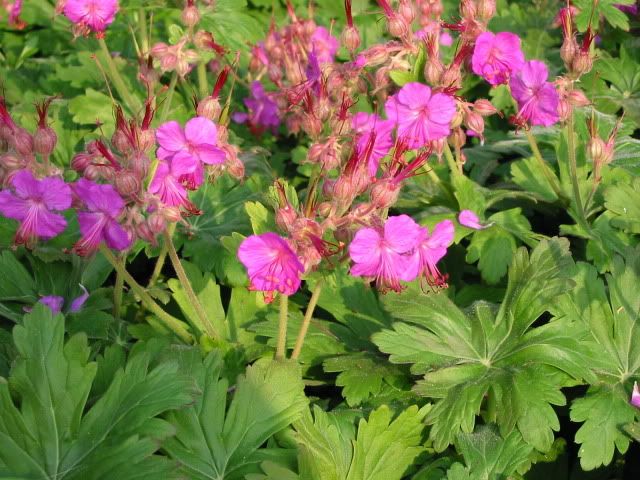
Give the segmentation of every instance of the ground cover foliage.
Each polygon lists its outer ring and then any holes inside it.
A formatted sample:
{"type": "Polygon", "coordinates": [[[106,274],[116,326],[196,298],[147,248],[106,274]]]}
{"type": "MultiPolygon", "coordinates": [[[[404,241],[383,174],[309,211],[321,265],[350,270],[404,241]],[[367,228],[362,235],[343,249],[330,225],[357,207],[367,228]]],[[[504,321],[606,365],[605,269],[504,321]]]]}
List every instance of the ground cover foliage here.
{"type": "Polygon", "coordinates": [[[640,479],[640,192],[640,17],[634,0],[344,0],[66,0],[0,0],[0,478],[12,479],[465,480],[640,479]]]}

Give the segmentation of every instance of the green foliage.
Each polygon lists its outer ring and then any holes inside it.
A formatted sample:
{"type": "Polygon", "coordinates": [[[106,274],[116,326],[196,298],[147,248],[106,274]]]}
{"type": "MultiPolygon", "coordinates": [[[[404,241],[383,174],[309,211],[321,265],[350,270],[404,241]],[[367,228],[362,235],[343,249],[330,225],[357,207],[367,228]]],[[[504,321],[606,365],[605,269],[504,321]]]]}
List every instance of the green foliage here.
{"type": "Polygon", "coordinates": [[[526,442],[542,451],[548,450],[553,442],[553,431],[559,430],[559,421],[551,405],[564,405],[565,399],[560,389],[592,375],[586,367],[587,361],[579,344],[584,329],[580,322],[564,319],[558,319],[540,326],[533,326],[554,298],[573,287],[567,272],[573,264],[566,240],[556,238],[540,242],[530,255],[524,247],[518,250],[510,267],[507,291],[500,307],[478,301],[466,312],[461,311],[443,294],[420,294],[415,286],[407,295],[385,298],[385,306],[394,318],[402,321],[394,323],[393,328],[374,335],[374,341],[382,351],[389,354],[391,363],[410,363],[412,373],[425,376],[413,388],[418,393],[438,400],[425,420],[433,426],[429,434],[435,449],[440,452],[453,442],[459,432],[472,433],[479,412],[498,425],[503,436],[517,429],[526,442]]]}

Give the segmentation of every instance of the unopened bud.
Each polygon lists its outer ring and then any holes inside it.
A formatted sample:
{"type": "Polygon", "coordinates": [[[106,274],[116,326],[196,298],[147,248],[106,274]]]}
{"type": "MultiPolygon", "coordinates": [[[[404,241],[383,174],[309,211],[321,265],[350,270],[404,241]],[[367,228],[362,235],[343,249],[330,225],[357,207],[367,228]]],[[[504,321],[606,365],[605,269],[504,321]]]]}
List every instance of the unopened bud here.
{"type": "Polygon", "coordinates": [[[198,24],[200,20],[200,14],[198,8],[193,5],[192,6],[188,6],[184,8],[182,12],[181,19],[184,25],[191,28],[198,24]]]}
{"type": "Polygon", "coordinates": [[[218,99],[210,96],[209,96],[204,99],[198,103],[197,108],[197,112],[198,116],[201,116],[209,119],[213,121],[218,119],[222,110],[218,99]]]}
{"type": "Polygon", "coordinates": [[[309,114],[305,114],[302,120],[302,127],[305,132],[312,138],[317,138],[320,134],[322,130],[322,123],[315,115],[309,114]]]}
{"type": "Polygon", "coordinates": [[[473,111],[483,116],[489,116],[498,113],[498,111],[489,100],[483,99],[479,99],[474,102],[473,111]]]}
{"type": "Polygon", "coordinates": [[[138,135],[138,142],[140,150],[147,151],[154,147],[156,142],[155,135],[155,131],[152,129],[148,129],[146,130],[141,130],[138,135]]]}
{"type": "Polygon", "coordinates": [[[147,223],[149,228],[154,234],[158,234],[164,232],[166,228],[167,224],[167,220],[163,215],[158,212],[154,212],[148,217],[147,223]]]}
{"type": "Polygon", "coordinates": [[[133,172],[127,171],[119,171],[115,178],[115,184],[116,188],[121,195],[125,197],[138,193],[141,187],[141,183],[139,179],[133,172]]]}
{"type": "Polygon", "coordinates": [[[600,138],[598,137],[594,137],[589,140],[588,145],[588,151],[591,158],[594,162],[602,162],[606,146],[605,142],[600,138]]]}
{"type": "Polygon", "coordinates": [[[572,106],[577,107],[582,107],[590,105],[591,103],[584,93],[580,90],[571,90],[567,96],[567,100],[572,106]]]}
{"type": "Polygon", "coordinates": [[[34,148],[33,137],[23,128],[18,127],[14,129],[12,138],[9,141],[10,145],[21,155],[29,155],[33,154],[34,148]]]}
{"type": "Polygon", "coordinates": [[[355,27],[349,27],[347,26],[344,30],[342,34],[342,42],[349,52],[353,53],[357,50],[360,45],[361,40],[360,35],[358,31],[355,27]]]}
{"type": "Polygon", "coordinates": [[[382,180],[376,182],[371,189],[370,196],[371,203],[375,208],[382,209],[388,208],[394,204],[398,198],[400,190],[400,183],[388,180],[382,180]]]}
{"type": "Polygon", "coordinates": [[[148,156],[142,151],[137,151],[139,152],[134,152],[132,156],[129,161],[129,165],[132,171],[137,178],[146,178],[150,164],[150,160],[148,156]]]}
{"type": "Polygon", "coordinates": [[[427,61],[425,66],[424,71],[425,78],[429,84],[434,85],[440,84],[440,80],[444,71],[444,67],[442,63],[437,59],[431,59],[427,61]]]}
{"type": "Polygon", "coordinates": [[[483,133],[485,125],[483,117],[479,114],[475,112],[470,111],[466,113],[464,122],[468,128],[476,133],[481,136],[483,133]]]}
{"type": "Polygon", "coordinates": [[[496,11],[496,0],[478,0],[477,7],[477,14],[482,21],[487,22],[495,15],[496,11]]]}
{"type": "Polygon", "coordinates": [[[579,49],[579,47],[574,37],[566,37],[564,40],[560,49],[560,55],[565,64],[569,67],[573,62],[574,58],[576,54],[579,49]]]}
{"type": "Polygon", "coordinates": [[[6,171],[11,171],[23,168],[25,164],[25,161],[17,156],[11,153],[7,153],[0,156],[0,164],[6,171]]]}
{"type": "Polygon", "coordinates": [[[245,173],[245,168],[244,164],[238,155],[238,151],[237,147],[229,145],[229,146],[224,148],[227,154],[227,158],[225,164],[227,168],[228,173],[234,178],[240,180],[244,179],[245,173]]]}
{"type": "Polygon", "coordinates": [[[112,136],[111,142],[116,149],[120,152],[124,154],[129,154],[132,150],[132,146],[127,135],[123,130],[117,128],[112,136]]]}
{"type": "Polygon", "coordinates": [[[33,139],[35,152],[41,155],[46,156],[51,155],[54,150],[57,143],[57,136],[55,132],[52,128],[47,126],[42,128],[40,126],[36,131],[33,139]]]}
{"type": "Polygon", "coordinates": [[[298,217],[296,212],[289,204],[276,212],[275,221],[279,228],[286,232],[289,232],[294,224],[298,217]]]}
{"type": "Polygon", "coordinates": [[[104,171],[107,167],[103,168],[92,164],[90,164],[82,172],[84,177],[90,180],[95,181],[100,179],[103,175],[104,171]]]}
{"type": "Polygon", "coordinates": [[[457,149],[461,149],[466,143],[467,136],[464,131],[460,128],[455,128],[452,132],[448,139],[452,146],[457,149]]]}
{"type": "Polygon", "coordinates": [[[592,68],[593,64],[593,60],[590,52],[579,51],[575,56],[571,65],[572,71],[575,75],[580,76],[585,74],[589,72],[592,68]]]}
{"type": "Polygon", "coordinates": [[[561,122],[567,121],[572,112],[572,107],[570,103],[566,100],[565,99],[561,99],[558,103],[558,112],[559,118],[561,122]]]}
{"type": "Polygon", "coordinates": [[[453,116],[450,125],[450,129],[454,129],[458,127],[463,123],[465,116],[463,112],[462,112],[460,108],[458,108],[453,116]]]}
{"type": "Polygon", "coordinates": [[[411,1],[407,0],[401,0],[398,8],[398,12],[401,17],[410,25],[414,21],[415,17],[415,11],[411,1]]]}
{"type": "Polygon", "coordinates": [[[476,10],[476,6],[474,2],[470,0],[462,0],[460,3],[460,13],[462,18],[469,19],[474,19],[477,13],[476,10]]]}
{"type": "Polygon", "coordinates": [[[399,15],[392,15],[388,20],[388,30],[391,35],[398,38],[404,38],[408,35],[409,31],[409,26],[407,22],[404,18],[399,15]]]}
{"type": "Polygon", "coordinates": [[[175,207],[162,207],[161,213],[168,222],[173,223],[180,221],[182,218],[179,208],[175,207]]]}

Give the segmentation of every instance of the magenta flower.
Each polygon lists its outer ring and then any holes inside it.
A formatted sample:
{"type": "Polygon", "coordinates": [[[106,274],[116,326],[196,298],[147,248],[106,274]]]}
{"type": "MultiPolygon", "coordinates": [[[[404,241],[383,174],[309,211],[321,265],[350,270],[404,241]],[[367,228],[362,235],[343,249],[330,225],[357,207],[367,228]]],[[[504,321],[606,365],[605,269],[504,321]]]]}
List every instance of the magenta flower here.
{"type": "MultiPolygon", "coordinates": [[[[38,302],[49,307],[54,314],[58,314],[62,312],[65,300],[64,297],[55,295],[42,296],[38,302]]],[[[84,286],[80,285],[80,287],[83,293],[79,296],[73,299],[68,309],[68,313],[75,313],[79,312],[86,302],[89,297],[89,293],[84,286]]],[[[29,306],[23,309],[28,312],[32,310],[29,306]]]]}
{"type": "Polygon", "coordinates": [[[8,24],[14,26],[19,29],[23,29],[27,24],[20,19],[20,15],[22,11],[23,4],[23,0],[15,0],[11,6],[9,11],[8,24]]]}
{"type": "Polygon", "coordinates": [[[96,251],[103,241],[110,249],[125,250],[131,245],[132,239],[128,232],[119,224],[118,219],[124,211],[125,203],[113,186],[108,184],[102,185],[86,179],[82,178],[73,185],[73,191],[84,204],[85,210],[78,212],[78,220],[82,236],[73,249],[80,255],[87,255],[96,251]]]}
{"type": "Polygon", "coordinates": [[[49,177],[38,181],[29,170],[20,170],[14,174],[11,180],[12,191],[6,190],[0,191],[0,211],[5,217],[17,220],[20,224],[15,237],[16,243],[27,243],[38,238],[49,239],[61,233],[65,228],[67,223],[64,217],[56,212],[63,211],[71,207],[72,196],[70,187],[61,179],[49,177]]]}
{"type": "Polygon", "coordinates": [[[418,276],[420,266],[414,254],[422,235],[422,228],[412,219],[406,215],[389,217],[383,228],[361,228],[355,235],[349,247],[349,253],[354,264],[351,268],[350,273],[355,276],[362,276],[375,281],[378,287],[383,290],[391,289],[397,292],[403,290],[400,281],[412,281],[418,276]]]}
{"type": "Polygon", "coordinates": [[[359,112],[354,115],[352,119],[352,127],[356,134],[356,148],[359,155],[365,155],[369,148],[371,152],[368,159],[368,171],[370,176],[375,176],[377,172],[380,160],[388,154],[394,143],[392,133],[395,126],[394,122],[382,119],[377,114],[368,114],[364,112],[359,112]]]}
{"type": "Polygon", "coordinates": [[[238,123],[247,123],[249,127],[254,133],[259,134],[269,128],[275,134],[280,124],[280,118],[278,106],[272,95],[266,92],[262,84],[258,81],[254,81],[251,85],[251,96],[243,100],[250,113],[238,112],[233,115],[233,120],[238,123]]]}
{"type": "Polygon", "coordinates": [[[238,258],[247,270],[252,290],[263,291],[268,302],[273,299],[273,292],[277,291],[284,295],[291,295],[297,291],[301,282],[300,276],[304,273],[304,267],[285,239],[274,233],[269,232],[259,235],[252,235],[243,240],[238,250],[238,258]]]}
{"type": "Polygon", "coordinates": [[[480,223],[479,217],[471,210],[462,210],[458,216],[458,220],[460,224],[468,228],[480,230],[488,227],[480,223]]]}
{"type": "Polygon", "coordinates": [[[558,107],[559,103],[559,96],[553,84],[547,81],[548,73],[546,65],[540,61],[533,60],[525,63],[522,69],[511,77],[510,86],[513,98],[517,101],[519,108],[518,118],[532,125],[550,126],[559,121],[558,107]]]}
{"type": "Polygon", "coordinates": [[[399,92],[388,99],[385,105],[386,114],[389,119],[398,125],[397,138],[406,142],[409,148],[420,148],[426,146],[429,142],[447,137],[450,132],[450,124],[456,112],[456,103],[452,96],[445,93],[433,93],[429,86],[418,83],[412,82],[404,85],[399,92]]]}
{"type": "Polygon", "coordinates": [[[114,20],[119,8],[118,0],[66,0],[63,11],[65,16],[74,23],[80,26],[87,27],[91,30],[99,34],[105,31],[106,29],[114,20]]]}
{"type": "Polygon", "coordinates": [[[454,239],[455,229],[453,223],[449,220],[444,220],[436,225],[430,234],[428,228],[421,228],[421,234],[415,256],[417,257],[419,266],[419,274],[426,278],[428,285],[440,287],[447,287],[446,276],[442,275],[437,267],[437,263],[446,255],[447,249],[452,243],[454,239]]]}
{"type": "Polygon", "coordinates": [[[339,47],[339,43],[337,39],[333,37],[325,27],[317,26],[311,37],[312,51],[316,56],[318,61],[320,64],[333,62],[336,53],[339,47]]]}
{"type": "Polygon", "coordinates": [[[226,156],[224,151],[217,146],[217,127],[210,119],[203,117],[195,117],[187,122],[184,129],[175,121],[166,122],[157,129],[156,136],[160,146],[157,151],[157,157],[163,160],[171,159],[179,163],[193,165],[200,162],[211,165],[224,163],[226,156]]]}
{"type": "Polygon", "coordinates": [[[197,209],[188,199],[187,189],[194,190],[198,188],[203,182],[204,178],[204,173],[200,162],[195,161],[190,163],[174,159],[159,162],[152,180],[149,186],[149,192],[158,196],[164,205],[174,207],[183,207],[188,211],[192,213],[196,213],[197,209]]]}
{"type": "Polygon", "coordinates": [[[520,70],[524,64],[525,60],[521,47],[520,38],[515,34],[508,32],[501,32],[497,34],[487,31],[482,33],[477,37],[472,59],[472,69],[474,73],[482,77],[493,86],[506,83],[511,75],[520,70]]]}
{"type": "Polygon", "coordinates": [[[634,407],[640,408],[640,390],[638,386],[637,382],[634,382],[634,385],[630,402],[634,407]]]}

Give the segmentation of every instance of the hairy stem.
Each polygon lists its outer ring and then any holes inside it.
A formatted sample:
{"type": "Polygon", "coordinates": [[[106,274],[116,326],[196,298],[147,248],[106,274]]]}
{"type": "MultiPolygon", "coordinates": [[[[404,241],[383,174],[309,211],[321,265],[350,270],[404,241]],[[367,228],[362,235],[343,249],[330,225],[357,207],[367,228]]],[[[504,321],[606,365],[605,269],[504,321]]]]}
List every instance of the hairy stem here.
{"type": "Polygon", "coordinates": [[[205,62],[200,62],[197,67],[197,73],[199,92],[201,99],[205,98],[208,94],[208,90],[209,90],[208,86],[207,73],[207,66],[205,62]]]}
{"type": "Polygon", "coordinates": [[[149,52],[149,39],[148,34],[146,14],[143,8],[138,9],[138,24],[140,31],[140,40],[141,50],[143,54],[149,52]]]}
{"type": "Polygon", "coordinates": [[[186,343],[193,343],[193,336],[188,332],[186,324],[167,313],[159,306],[140,284],[128,273],[123,265],[106,246],[101,245],[100,250],[107,260],[122,277],[123,279],[140,299],[143,304],[150,312],[154,313],[165,326],[186,343]]]}
{"type": "MultiPolygon", "coordinates": [[[[124,283],[124,279],[121,272],[117,271],[116,276],[113,295],[113,303],[114,301],[113,310],[113,315],[116,320],[120,318],[122,302],[124,283]]],[[[124,260],[123,265],[124,267],[124,260]]]]}
{"type": "Polygon", "coordinates": [[[556,179],[548,164],[545,161],[541,153],[534,135],[532,134],[530,130],[526,130],[526,134],[530,147],[535,158],[539,164],[547,181],[550,185],[558,198],[562,199],[564,196],[556,179]]]}
{"type": "Polygon", "coordinates": [[[195,311],[201,325],[208,336],[214,339],[219,337],[212,323],[208,317],[190,282],[177,254],[172,238],[168,231],[164,232],[164,241],[167,246],[169,257],[175,270],[182,287],[183,287],[188,298],[195,311]]]}
{"type": "Polygon", "coordinates": [[[135,114],[140,110],[141,106],[139,101],[130,93],[128,88],[118,70],[114,62],[110,52],[103,37],[99,38],[98,41],[102,51],[105,60],[107,64],[107,67],[110,78],[116,90],[121,98],[125,102],[131,113],[135,114]]]}
{"type": "Polygon", "coordinates": [[[452,175],[452,176],[456,176],[461,174],[450,147],[446,142],[445,144],[444,151],[444,155],[452,175]]]}
{"type": "Polygon", "coordinates": [[[284,360],[286,351],[287,321],[288,319],[288,296],[280,293],[280,299],[279,322],[278,329],[277,346],[275,355],[275,359],[280,360],[284,360]]]}
{"type": "Polygon", "coordinates": [[[570,173],[573,193],[579,223],[584,226],[587,224],[583,205],[580,192],[577,174],[576,148],[575,141],[575,137],[573,113],[572,112],[567,120],[567,138],[568,156],[570,173]]]}
{"type": "Polygon", "coordinates": [[[167,117],[169,113],[178,78],[178,74],[174,72],[171,78],[167,93],[163,101],[164,103],[162,111],[160,117],[160,122],[164,121],[167,117]]]}
{"type": "MultiPolygon", "coordinates": [[[[168,252],[168,246],[166,242],[163,242],[163,244],[148,284],[147,288],[153,287],[157,281],[161,273],[163,267],[165,263],[168,252]]],[[[176,228],[176,223],[171,223],[167,230],[169,236],[172,238],[176,228]]]]}
{"type": "Polygon", "coordinates": [[[323,286],[323,279],[319,280],[314,289],[305,313],[301,327],[297,337],[295,345],[291,357],[293,359],[297,359],[301,352],[308,329],[323,286]]]}

